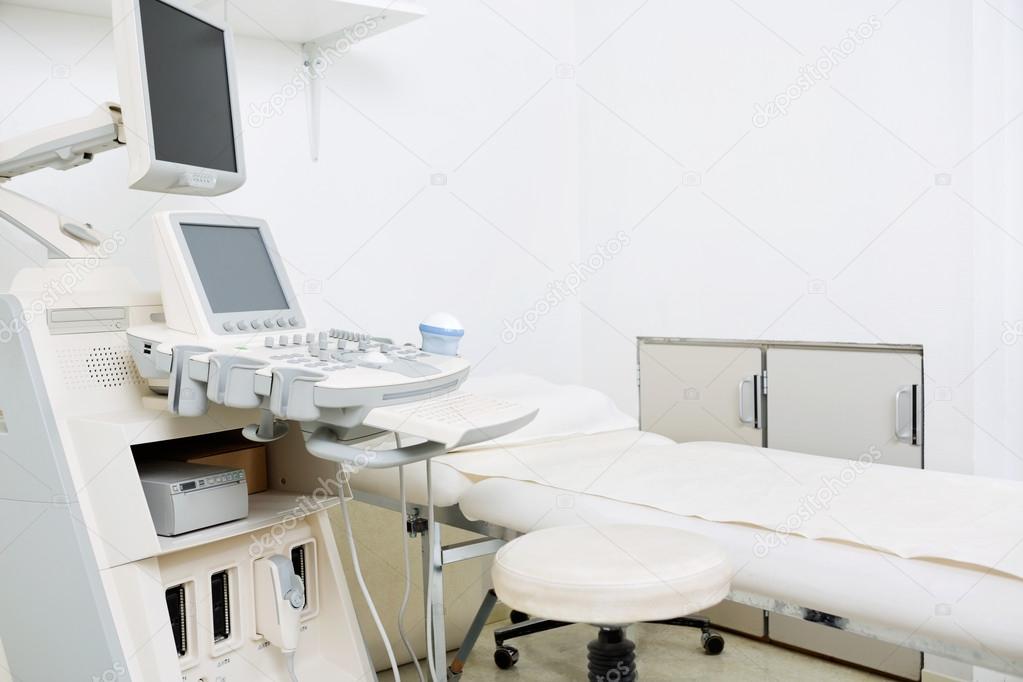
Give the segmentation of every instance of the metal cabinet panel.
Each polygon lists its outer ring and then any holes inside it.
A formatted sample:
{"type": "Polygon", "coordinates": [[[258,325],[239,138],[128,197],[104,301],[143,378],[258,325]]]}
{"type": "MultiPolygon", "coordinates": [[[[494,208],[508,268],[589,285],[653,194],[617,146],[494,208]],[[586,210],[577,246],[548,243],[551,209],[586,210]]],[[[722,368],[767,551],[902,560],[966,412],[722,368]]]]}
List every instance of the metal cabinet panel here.
{"type": "Polygon", "coordinates": [[[755,421],[759,419],[762,426],[761,401],[752,395],[755,377],[758,387],[762,368],[762,352],[759,348],[721,345],[684,345],[669,343],[641,342],[639,346],[640,392],[640,425],[643,430],[661,434],[679,442],[716,441],[763,445],[763,430],[756,427],[755,421]],[[745,381],[743,388],[745,401],[744,414],[739,415],[740,383],[745,381]]]}
{"type": "Polygon", "coordinates": [[[770,640],[845,661],[910,680],[920,680],[922,664],[920,652],[796,618],[771,613],[769,621],[770,640]]]}
{"type": "MultiPolygon", "coordinates": [[[[761,399],[750,395],[754,377],[760,377],[762,372],[762,351],[756,347],[716,345],[681,345],[673,343],[641,342],[639,346],[640,390],[640,424],[642,429],[666,436],[678,442],[719,441],[762,445],[763,430],[740,419],[739,397],[747,398],[743,417],[763,420],[761,399]],[[740,396],[739,384],[744,381],[746,395],[740,396]]],[[[765,636],[763,610],[730,602],[725,602],[701,614],[711,619],[716,625],[756,636],[765,636]]]]}
{"type": "Polygon", "coordinates": [[[773,347],[767,350],[768,394],[768,447],[853,460],[876,448],[879,463],[919,468],[923,467],[922,430],[922,400],[912,398],[922,396],[922,356],[916,353],[773,347]],[[899,429],[902,439],[895,434],[899,429]]]}

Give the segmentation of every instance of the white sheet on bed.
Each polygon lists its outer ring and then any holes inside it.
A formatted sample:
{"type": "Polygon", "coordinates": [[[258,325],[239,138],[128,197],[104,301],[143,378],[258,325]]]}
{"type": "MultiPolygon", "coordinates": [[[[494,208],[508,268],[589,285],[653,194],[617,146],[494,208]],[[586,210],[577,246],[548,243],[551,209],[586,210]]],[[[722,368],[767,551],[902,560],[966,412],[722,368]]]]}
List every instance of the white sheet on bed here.
{"type": "Polygon", "coordinates": [[[793,534],[815,539],[831,539],[873,548],[907,558],[930,558],[963,562],[1023,578],[1023,482],[886,466],[867,459],[852,461],[724,443],[649,444],[639,432],[629,431],[446,456],[442,462],[476,479],[499,477],[527,481],[713,521],[751,524],[764,529],[760,539],[764,554],[793,534]]]}
{"type": "Polygon", "coordinates": [[[620,410],[606,394],[584,386],[553,383],[539,377],[520,374],[470,377],[463,386],[464,391],[539,408],[539,413],[531,423],[515,432],[494,440],[460,449],[464,451],[492,448],[496,445],[515,445],[549,439],[637,428],[637,421],[620,410]]]}
{"type": "MultiPolygon", "coordinates": [[[[619,410],[608,396],[596,390],[576,385],[556,384],[535,376],[515,374],[468,379],[463,389],[477,394],[539,407],[540,411],[534,421],[518,431],[498,439],[460,449],[457,453],[475,452],[495,466],[508,457],[514,447],[604,432],[624,432],[599,441],[591,441],[588,447],[619,451],[630,438],[634,441],[640,439],[636,420],[619,410]]],[[[456,505],[462,495],[477,479],[467,476],[456,468],[445,465],[446,460],[458,454],[435,458],[433,470],[433,490],[435,503],[439,506],[456,505]]],[[[352,473],[351,483],[357,490],[395,499],[399,497],[399,477],[397,469],[367,470],[352,473]]],[[[423,505],[426,501],[426,468],[424,462],[405,467],[408,501],[423,505]]],[[[395,447],[394,438],[386,437],[367,446],[373,449],[387,449],[395,447]]],[[[673,443],[668,439],[647,433],[641,440],[645,443],[673,443]]],[[[568,453],[576,454],[569,445],[568,453]]]]}
{"type": "Polygon", "coordinates": [[[982,647],[1004,669],[1023,673],[1023,607],[1023,580],[963,564],[898,558],[857,546],[791,536],[785,545],[754,561],[759,529],[745,525],[717,523],[590,495],[569,493],[557,488],[503,479],[490,479],[476,485],[464,495],[460,507],[467,517],[524,532],[565,525],[598,525],[610,523],[635,523],[673,527],[706,535],[719,543],[730,554],[736,573],[732,582],[733,590],[770,598],[765,608],[777,608],[777,602],[812,608],[851,619],[854,625],[868,625],[887,641],[904,645],[910,634],[929,651],[970,661],[970,653],[982,647]]]}

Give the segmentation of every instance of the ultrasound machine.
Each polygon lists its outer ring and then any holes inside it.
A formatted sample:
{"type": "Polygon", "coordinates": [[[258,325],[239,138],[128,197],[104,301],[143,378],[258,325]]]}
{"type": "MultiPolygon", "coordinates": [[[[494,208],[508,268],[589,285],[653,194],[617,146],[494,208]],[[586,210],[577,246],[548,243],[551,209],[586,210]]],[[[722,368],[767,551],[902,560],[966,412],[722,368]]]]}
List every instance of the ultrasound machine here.
{"type": "MultiPolygon", "coordinates": [[[[213,212],[168,212],[155,215],[154,241],[162,291],[145,292],[130,269],[111,265],[108,259],[125,240],[7,189],[9,180],[40,169],[69,170],[108,150],[128,147],[130,187],[140,190],[200,196],[219,195],[241,187],[246,178],[231,30],[176,0],[113,0],[114,36],[122,102],[104,105],[88,116],[0,143],[0,216],[46,247],[49,261],[18,273],[8,293],[0,294],[0,489],[1,547],[0,660],[16,679],[62,682],[83,679],[159,682],[246,682],[256,679],[317,681],[376,679],[357,620],[328,511],[340,506],[347,522],[345,476],[358,468],[399,467],[516,430],[533,419],[537,410],[459,391],[471,369],[468,360],[364,332],[317,325],[304,314],[266,220],[213,212]],[[246,477],[240,469],[156,464],[145,454],[157,448],[165,457],[224,432],[266,449],[270,483],[265,491],[238,496],[246,477]]],[[[383,627],[359,575],[378,630],[383,627]]]]}

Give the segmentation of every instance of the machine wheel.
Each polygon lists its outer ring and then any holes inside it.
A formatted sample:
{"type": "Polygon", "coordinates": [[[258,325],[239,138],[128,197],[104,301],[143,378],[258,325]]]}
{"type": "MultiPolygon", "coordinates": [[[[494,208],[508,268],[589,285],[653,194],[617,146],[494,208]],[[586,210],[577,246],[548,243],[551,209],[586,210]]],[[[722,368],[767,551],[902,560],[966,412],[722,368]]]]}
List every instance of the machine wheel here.
{"type": "Polygon", "coordinates": [[[702,635],[702,645],[706,654],[715,656],[721,654],[725,647],[725,640],[721,634],[713,631],[705,631],[702,635]]]}
{"type": "Polygon", "coordinates": [[[519,661],[519,653],[516,648],[509,646],[501,646],[496,649],[494,655],[494,660],[499,669],[506,670],[511,668],[519,661]]]}
{"type": "Polygon", "coordinates": [[[512,610],[510,614],[510,619],[513,624],[518,624],[526,621],[530,619],[529,615],[523,612],[515,610],[512,610]]]}

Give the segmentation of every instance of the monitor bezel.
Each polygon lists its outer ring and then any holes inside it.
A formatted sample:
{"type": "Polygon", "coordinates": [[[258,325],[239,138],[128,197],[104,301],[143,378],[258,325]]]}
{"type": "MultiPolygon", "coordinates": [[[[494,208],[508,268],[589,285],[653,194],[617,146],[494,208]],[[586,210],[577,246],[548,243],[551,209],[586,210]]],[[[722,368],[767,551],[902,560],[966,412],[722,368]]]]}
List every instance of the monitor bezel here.
{"type": "Polygon", "coordinates": [[[242,121],[237,86],[233,33],[227,23],[208,16],[176,0],[157,0],[223,32],[235,152],[236,170],[232,171],[202,167],[157,159],[155,153],[152,113],[150,105],[148,76],[144,51],[140,0],[113,0],[114,39],[120,95],[129,159],[129,186],[134,189],[180,194],[217,196],[241,187],[246,178],[242,121]],[[185,177],[196,178],[198,185],[182,183],[185,177]],[[213,186],[203,186],[202,179],[214,178],[213,186]]]}
{"type": "Polygon", "coordinates": [[[175,212],[167,216],[177,245],[190,278],[192,287],[206,317],[211,332],[220,335],[254,335],[264,332],[268,334],[284,334],[305,328],[305,319],[267,222],[257,218],[198,212],[175,212]],[[199,225],[220,228],[257,228],[269,256],[272,266],[288,305],[285,309],[231,312],[218,313],[214,312],[204,286],[183,229],[182,225],[199,225]],[[236,328],[239,321],[247,322],[284,319],[287,323],[291,318],[295,318],[298,324],[290,325],[243,329],[236,328]],[[236,327],[230,331],[224,328],[225,323],[232,323],[236,327]]]}

